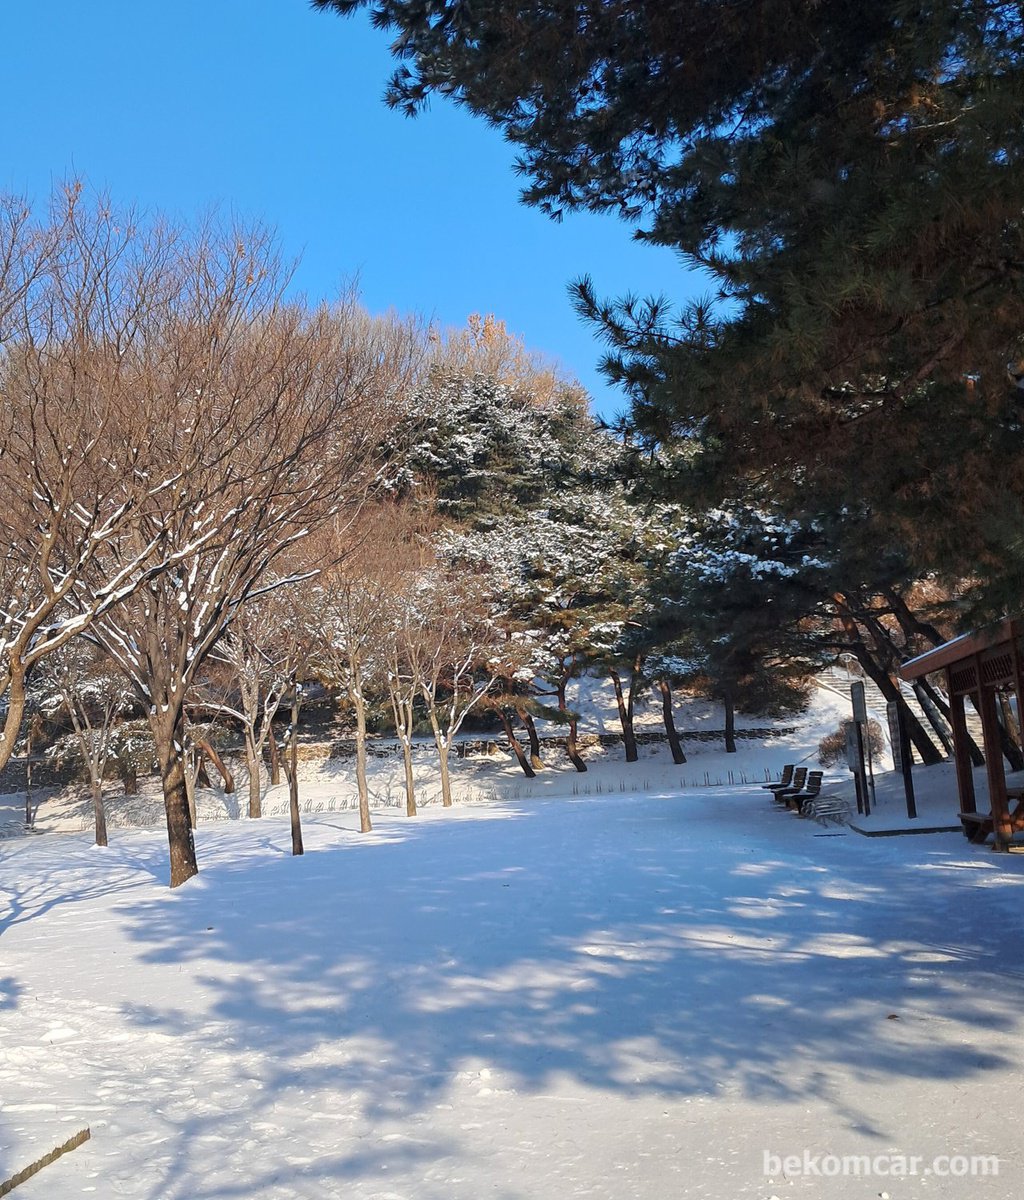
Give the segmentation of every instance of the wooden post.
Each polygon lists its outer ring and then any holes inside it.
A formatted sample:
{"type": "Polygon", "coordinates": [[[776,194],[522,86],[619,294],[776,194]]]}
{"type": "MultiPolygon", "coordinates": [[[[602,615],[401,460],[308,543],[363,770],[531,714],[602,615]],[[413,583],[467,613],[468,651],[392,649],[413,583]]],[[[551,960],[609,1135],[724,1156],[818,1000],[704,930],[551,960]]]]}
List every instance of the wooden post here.
{"type": "Polygon", "coordinates": [[[966,723],[965,704],[966,697],[962,693],[954,694],[950,677],[951,672],[947,669],[947,693],[949,697],[950,714],[954,746],[954,757],[961,812],[977,813],[977,806],[972,767],[968,743],[968,732],[966,723]]]}
{"type": "Polygon", "coordinates": [[[980,658],[975,656],[985,748],[987,774],[995,843],[997,848],[1003,848],[1010,840],[1011,832],[1001,747],[1001,738],[995,690],[983,684],[980,658]]]}
{"type": "Polygon", "coordinates": [[[1024,708],[1021,703],[1024,698],[1024,669],[1022,663],[1015,623],[1011,628],[1011,651],[1013,666],[1013,685],[1015,697],[1017,702],[1016,715],[1016,721],[1017,727],[1016,734],[1019,745],[1024,749],[1024,708]]]}
{"type": "Polygon", "coordinates": [[[868,817],[871,813],[871,799],[867,777],[864,768],[864,747],[863,726],[860,721],[855,721],[855,736],[859,771],[858,778],[860,782],[863,799],[863,814],[868,817]]]}

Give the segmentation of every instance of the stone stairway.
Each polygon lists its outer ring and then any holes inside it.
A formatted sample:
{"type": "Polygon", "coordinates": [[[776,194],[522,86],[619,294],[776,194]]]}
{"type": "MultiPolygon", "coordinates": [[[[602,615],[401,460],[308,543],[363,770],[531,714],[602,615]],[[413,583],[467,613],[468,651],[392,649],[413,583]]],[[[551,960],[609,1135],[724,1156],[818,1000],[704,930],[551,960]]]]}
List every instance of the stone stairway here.
{"type": "MultiPolygon", "coordinates": [[[[869,679],[850,673],[843,667],[836,666],[822,672],[814,678],[817,685],[849,698],[851,686],[854,682],[863,682],[865,687],[865,699],[869,718],[877,720],[888,745],[887,702],[878,687],[869,679]]],[[[901,685],[901,694],[910,709],[919,719],[933,741],[938,740],[910,685],[904,681],[901,685]]],[[[977,743],[982,745],[981,721],[971,705],[967,705],[967,727],[977,743]]]]}

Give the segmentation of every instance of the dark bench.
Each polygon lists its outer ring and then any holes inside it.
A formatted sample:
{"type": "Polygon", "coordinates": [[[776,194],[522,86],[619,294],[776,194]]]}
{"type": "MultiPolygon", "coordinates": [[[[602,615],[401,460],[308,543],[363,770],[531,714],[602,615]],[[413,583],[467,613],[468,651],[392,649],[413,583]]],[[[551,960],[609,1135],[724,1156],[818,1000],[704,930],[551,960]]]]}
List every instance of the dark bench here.
{"type": "Polygon", "coordinates": [[[780,780],[760,785],[762,790],[776,791],[776,790],[788,787],[792,782],[795,764],[786,764],[783,768],[780,780]]]}
{"type": "MultiPolygon", "coordinates": [[[[977,844],[984,843],[994,831],[994,821],[992,813],[965,812],[961,811],[958,815],[963,827],[964,836],[971,842],[977,844]]],[[[1016,799],[1017,803],[1008,815],[1011,834],[1024,832],[1024,788],[1008,789],[1008,799],[1016,799]]],[[[997,838],[997,849],[1006,844],[1004,838],[997,838]]]]}
{"type": "Polygon", "coordinates": [[[810,772],[805,786],[802,791],[795,793],[790,793],[785,796],[786,807],[797,812],[798,815],[803,816],[810,803],[814,801],[820,793],[823,781],[823,772],[810,772]]]}
{"type": "Polygon", "coordinates": [[[782,804],[787,795],[799,792],[803,790],[808,775],[807,768],[796,768],[790,785],[772,785],[769,789],[775,802],[782,804]]]}
{"type": "Polygon", "coordinates": [[[971,843],[984,843],[989,835],[993,832],[993,821],[991,813],[985,814],[979,813],[959,812],[959,817],[963,826],[964,835],[971,843]]]}

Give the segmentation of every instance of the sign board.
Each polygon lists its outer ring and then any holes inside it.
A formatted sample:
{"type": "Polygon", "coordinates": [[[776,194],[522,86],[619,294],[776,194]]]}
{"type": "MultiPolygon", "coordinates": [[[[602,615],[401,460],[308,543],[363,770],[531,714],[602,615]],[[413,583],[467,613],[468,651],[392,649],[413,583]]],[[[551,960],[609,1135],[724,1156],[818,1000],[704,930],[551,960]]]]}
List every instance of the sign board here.
{"type": "Polygon", "coordinates": [[[847,722],[845,726],[845,755],[848,768],[855,774],[859,775],[863,769],[863,765],[860,759],[856,725],[854,722],[847,722]]]}
{"type": "Polygon", "coordinates": [[[863,725],[867,724],[868,719],[866,705],[865,687],[863,682],[858,681],[851,684],[851,697],[853,708],[853,714],[854,720],[863,725]]]}

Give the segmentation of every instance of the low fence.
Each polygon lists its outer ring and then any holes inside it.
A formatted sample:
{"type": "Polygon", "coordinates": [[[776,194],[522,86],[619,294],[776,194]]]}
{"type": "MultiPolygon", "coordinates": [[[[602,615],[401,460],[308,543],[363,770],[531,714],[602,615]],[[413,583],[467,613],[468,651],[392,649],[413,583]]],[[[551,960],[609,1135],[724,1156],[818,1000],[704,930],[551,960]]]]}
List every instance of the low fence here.
{"type": "MultiPolygon", "coordinates": [[[[310,763],[355,758],[355,736],[351,735],[320,742],[300,742],[297,749],[299,761],[310,763]]],[[[58,768],[50,758],[40,757],[32,759],[32,791],[49,791],[65,787],[80,777],[74,767],[67,765],[58,768]]],[[[500,734],[458,739],[453,748],[457,756],[466,757],[508,753],[507,741],[500,734]]],[[[24,757],[14,757],[0,773],[0,794],[22,793],[26,787],[27,764],[24,757]]],[[[609,749],[623,745],[623,734],[615,732],[580,733],[577,742],[582,751],[595,748],[609,749]]],[[[401,755],[400,743],[392,737],[370,735],[367,744],[367,756],[384,760],[401,755]]],[[[737,741],[762,740],[794,733],[795,727],[741,727],[734,732],[737,741]]],[[[682,744],[724,742],[725,730],[682,731],[679,736],[682,744]]],[[[640,729],[634,735],[639,746],[667,744],[665,731],[640,729]]],[[[541,750],[566,749],[566,739],[564,734],[540,736],[541,750]]],[[[418,739],[412,744],[415,755],[434,754],[433,742],[428,739],[418,739]]],[[[232,766],[242,766],[235,751],[225,750],[224,754],[232,760],[232,766]]]]}

